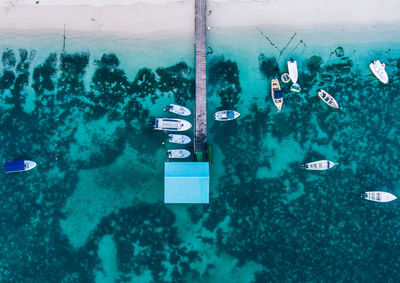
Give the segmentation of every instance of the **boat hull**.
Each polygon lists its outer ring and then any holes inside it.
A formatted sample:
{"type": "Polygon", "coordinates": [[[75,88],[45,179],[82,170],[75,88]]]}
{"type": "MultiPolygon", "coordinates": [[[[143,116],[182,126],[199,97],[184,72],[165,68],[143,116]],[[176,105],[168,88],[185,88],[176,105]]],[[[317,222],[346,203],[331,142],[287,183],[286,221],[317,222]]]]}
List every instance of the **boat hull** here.
{"type": "Polygon", "coordinates": [[[281,88],[280,87],[279,82],[277,79],[273,79],[271,82],[271,97],[274,103],[278,110],[278,112],[280,112],[283,104],[283,98],[281,94],[279,98],[276,95],[276,94],[278,91],[281,92],[281,88]]]}
{"type": "Polygon", "coordinates": [[[217,121],[230,121],[236,119],[240,116],[240,113],[236,111],[232,110],[221,110],[223,111],[219,111],[214,114],[214,119],[217,121]]]}
{"type": "Polygon", "coordinates": [[[177,159],[181,159],[186,158],[190,156],[190,152],[188,150],[184,149],[175,149],[173,150],[168,150],[167,153],[169,158],[177,159]]]}
{"type": "Polygon", "coordinates": [[[369,192],[365,192],[363,197],[368,200],[378,202],[389,202],[394,200],[398,198],[397,197],[390,193],[385,192],[381,191],[371,191],[369,192]]]}
{"type": "Polygon", "coordinates": [[[193,126],[188,121],[179,119],[165,118],[156,118],[153,123],[153,127],[155,130],[174,131],[185,131],[191,128],[193,126]]]}
{"type": "Polygon", "coordinates": [[[298,79],[298,75],[297,62],[295,60],[291,59],[290,61],[287,61],[289,75],[291,80],[292,80],[293,84],[296,84],[298,79]]]}
{"type": "Polygon", "coordinates": [[[27,160],[20,160],[16,161],[11,161],[5,162],[5,172],[8,173],[12,173],[28,171],[36,167],[37,165],[37,163],[33,161],[27,160]]]}
{"type": "Polygon", "coordinates": [[[369,66],[372,72],[378,80],[380,80],[382,83],[387,84],[389,80],[387,73],[385,69],[385,65],[383,64],[378,60],[374,61],[372,61],[372,62],[369,66]]]}
{"type": "Polygon", "coordinates": [[[325,103],[330,106],[334,108],[339,108],[339,106],[336,100],[328,93],[324,90],[320,89],[322,90],[318,91],[318,95],[324,103],[325,103]]]}
{"type": "Polygon", "coordinates": [[[191,115],[191,111],[187,108],[186,107],[174,104],[170,104],[169,107],[169,111],[176,114],[184,116],[188,116],[191,115]]]}
{"type": "Polygon", "coordinates": [[[309,170],[316,170],[318,171],[331,169],[332,167],[336,165],[334,162],[327,160],[321,160],[319,161],[318,161],[307,163],[303,165],[304,169],[309,170]]]}
{"type": "Polygon", "coordinates": [[[187,144],[191,142],[191,138],[185,135],[169,134],[169,142],[179,144],[187,144]]]}

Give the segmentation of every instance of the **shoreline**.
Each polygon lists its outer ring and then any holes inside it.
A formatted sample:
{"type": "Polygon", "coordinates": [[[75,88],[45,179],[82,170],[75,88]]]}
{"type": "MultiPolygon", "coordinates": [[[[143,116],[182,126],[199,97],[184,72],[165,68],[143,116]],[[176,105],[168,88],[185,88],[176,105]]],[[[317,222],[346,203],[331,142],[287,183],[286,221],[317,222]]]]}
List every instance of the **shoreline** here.
{"type": "MultiPolygon", "coordinates": [[[[143,36],[147,34],[181,34],[194,33],[194,0],[164,0],[157,4],[155,0],[117,0],[110,2],[95,2],[88,0],[78,0],[71,2],[64,0],[42,0],[36,5],[34,1],[20,0],[10,0],[0,4],[0,31],[11,29],[25,31],[32,33],[51,31],[56,34],[63,30],[65,24],[68,31],[76,31],[96,33],[115,33],[119,34],[143,36]]],[[[207,9],[212,12],[206,18],[211,29],[259,26],[270,26],[277,29],[308,29],[328,27],[358,26],[371,27],[385,25],[400,24],[400,4],[395,0],[372,1],[356,0],[350,2],[346,0],[331,1],[327,0],[302,0],[298,1],[286,0],[252,1],[227,1],[216,0],[209,1],[207,9]]]]}

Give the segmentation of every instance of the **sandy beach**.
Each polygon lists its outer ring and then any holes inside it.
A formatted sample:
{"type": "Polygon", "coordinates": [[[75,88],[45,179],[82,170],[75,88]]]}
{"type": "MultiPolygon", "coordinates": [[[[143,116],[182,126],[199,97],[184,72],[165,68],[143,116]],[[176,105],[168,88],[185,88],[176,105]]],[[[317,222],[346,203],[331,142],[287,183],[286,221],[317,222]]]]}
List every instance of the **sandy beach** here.
{"type": "MultiPolygon", "coordinates": [[[[75,30],[91,32],[126,33],[130,34],[161,33],[166,32],[185,33],[194,31],[194,0],[174,1],[170,0],[158,1],[153,0],[139,1],[135,0],[97,1],[71,1],[59,0],[53,1],[47,0],[37,1],[19,0],[2,1],[0,12],[0,30],[8,29],[29,30],[62,30],[65,24],[68,30],[75,30]]],[[[302,0],[298,1],[286,0],[271,0],[269,1],[208,1],[208,8],[211,12],[208,18],[208,23],[211,28],[264,25],[281,26],[312,27],[324,25],[383,25],[399,23],[400,15],[400,3],[395,0],[371,1],[357,0],[353,1],[339,0],[335,1],[323,0],[302,0]]]]}

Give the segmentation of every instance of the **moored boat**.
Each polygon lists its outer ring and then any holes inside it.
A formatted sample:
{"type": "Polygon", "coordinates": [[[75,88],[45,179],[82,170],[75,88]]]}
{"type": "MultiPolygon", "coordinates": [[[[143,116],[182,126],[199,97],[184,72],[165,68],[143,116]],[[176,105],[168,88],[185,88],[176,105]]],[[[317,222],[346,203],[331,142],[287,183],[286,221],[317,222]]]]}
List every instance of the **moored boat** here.
{"type": "Polygon", "coordinates": [[[184,116],[188,116],[191,115],[191,111],[187,108],[186,107],[174,104],[171,104],[165,107],[167,108],[164,110],[168,110],[167,109],[171,112],[180,115],[184,116]]]}
{"type": "Polygon", "coordinates": [[[324,102],[330,106],[335,108],[339,108],[339,106],[335,99],[328,93],[324,90],[320,89],[322,90],[318,91],[318,95],[324,102]]]}
{"type": "Polygon", "coordinates": [[[184,131],[189,129],[193,126],[188,121],[179,119],[169,118],[157,118],[153,121],[152,126],[153,126],[155,130],[176,131],[184,131]]]}
{"type": "Polygon", "coordinates": [[[277,79],[273,79],[271,82],[271,96],[274,103],[278,110],[278,112],[281,110],[283,102],[283,97],[280,85],[278,80],[277,79]]]}
{"type": "Polygon", "coordinates": [[[214,119],[218,121],[228,121],[233,120],[239,117],[240,115],[240,113],[236,111],[232,110],[221,110],[223,111],[219,111],[214,114],[214,119]]]}
{"type": "Polygon", "coordinates": [[[168,150],[167,153],[168,157],[171,158],[186,158],[190,156],[190,152],[188,150],[184,149],[175,149],[171,150],[168,150]]]}
{"type": "Polygon", "coordinates": [[[301,88],[299,84],[295,83],[291,86],[290,91],[293,92],[297,92],[295,93],[301,92],[301,88]]]}
{"type": "Polygon", "coordinates": [[[389,80],[388,75],[385,69],[385,64],[380,62],[381,61],[377,60],[375,61],[371,61],[370,65],[369,66],[374,75],[379,79],[382,83],[387,84],[389,80]]]}
{"type": "Polygon", "coordinates": [[[296,84],[298,79],[298,75],[297,62],[292,58],[291,57],[289,61],[287,61],[289,75],[291,80],[292,80],[293,84],[296,84]]]}
{"type": "Polygon", "coordinates": [[[381,191],[369,191],[371,192],[366,192],[361,196],[368,200],[378,202],[389,202],[394,200],[398,198],[397,197],[390,193],[385,192],[381,191]]]}
{"type": "Polygon", "coordinates": [[[169,134],[169,142],[173,143],[182,144],[187,144],[191,142],[191,138],[185,135],[173,134],[169,134]]]}
{"type": "Polygon", "coordinates": [[[338,164],[328,160],[321,160],[319,161],[318,161],[307,163],[303,165],[304,169],[309,170],[327,170],[338,164]]]}
{"type": "Polygon", "coordinates": [[[37,166],[37,163],[33,161],[27,160],[18,160],[16,161],[6,161],[5,164],[5,172],[8,173],[19,172],[31,170],[37,166]]]}

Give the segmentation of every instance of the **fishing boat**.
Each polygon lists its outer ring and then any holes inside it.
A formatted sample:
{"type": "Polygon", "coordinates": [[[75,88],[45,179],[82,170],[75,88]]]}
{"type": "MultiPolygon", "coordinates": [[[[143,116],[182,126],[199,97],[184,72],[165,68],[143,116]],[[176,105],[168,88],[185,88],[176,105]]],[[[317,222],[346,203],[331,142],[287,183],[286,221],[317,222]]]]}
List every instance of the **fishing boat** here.
{"type": "Polygon", "coordinates": [[[319,161],[318,161],[307,163],[303,165],[302,165],[304,169],[309,170],[327,170],[333,167],[334,166],[339,164],[340,163],[335,163],[331,161],[327,160],[321,160],[319,161]]]}
{"type": "Polygon", "coordinates": [[[31,170],[37,166],[37,163],[33,161],[27,160],[18,160],[16,161],[6,161],[5,164],[5,172],[8,173],[19,172],[31,170]]]}
{"type": "Polygon", "coordinates": [[[165,110],[165,112],[168,108],[169,112],[171,112],[180,115],[184,116],[188,116],[191,115],[191,111],[187,108],[186,107],[174,104],[171,104],[165,107],[167,108],[163,110],[165,110]]]}
{"type": "Polygon", "coordinates": [[[338,104],[334,98],[328,93],[324,90],[320,89],[322,90],[318,91],[318,95],[324,102],[330,106],[335,108],[339,108],[338,104]]]}
{"type": "Polygon", "coordinates": [[[169,118],[157,118],[152,122],[152,126],[153,126],[155,130],[176,131],[184,131],[189,129],[193,126],[188,121],[179,119],[169,118]]]}
{"type": "Polygon", "coordinates": [[[168,157],[171,158],[175,158],[177,159],[182,158],[186,158],[190,156],[190,152],[188,150],[184,149],[175,149],[173,150],[168,150],[167,153],[168,157]]]}
{"type": "Polygon", "coordinates": [[[191,138],[185,135],[173,134],[169,134],[169,142],[173,143],[182,144],[187,144],[191,142],[191,138]]]}
{"type": "Polygon", "coordinates": [[[239,117],[240,115],[240,113],[236,111],[232,110],[221,110],[223,111],[219,111],[214,114],[214,119],[218,121],[228,121],[233,120],[239,117]]]}
{"type": "Polygon", "coordinates": [[[370,65],[369,66],[374,75],[379,79],[382,83],[387,84],[389,80],[388,75],[385,69],[385,64],[380,62],[381,61],[377,60],[375,61],[371,61],[370,65]]]}
{"type": "Polygon", "coordinates": [[[297,62],[292,58],[291,57],[289,61],[287,61],[289,75],[291,80],[292,80],[293,84],[296,84],[298,79],[298,75],[297,62]]]}
{"type": "Polygon", "coordinates": [[[379,191],[369,191],[371,192],[366,192],[363,194],[361,196],[368,200],[378,202],[389,202],[394,200],[398,198],[397,197],[390,193],[379,191]]]}
{"type": "Polygon", "coordinates": [[[273,101],[275,105],[278,109],[278,113],[281,110],[283,102],[283,97],[280,85],[278,79],[273,79],[271,82],[271,96],[273,101]]]}

